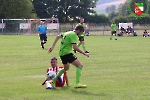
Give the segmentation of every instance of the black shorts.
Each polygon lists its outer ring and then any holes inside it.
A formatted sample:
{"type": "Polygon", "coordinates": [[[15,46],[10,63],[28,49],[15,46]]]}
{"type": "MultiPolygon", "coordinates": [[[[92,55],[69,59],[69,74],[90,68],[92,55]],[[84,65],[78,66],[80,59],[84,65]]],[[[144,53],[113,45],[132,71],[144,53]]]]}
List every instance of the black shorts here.
{"type": "Polygon", "coordinates": [[[71,63],[77,59],[77,57],[73,54],[72,53],[62,56],[60,56],[61,59],[63,64],[71,63]]]}
{"type": "Polygon", "coordinates": [[[111,34],[116,34],[116,31],[111,31],[111,34]]]}
{"type": "Polygon", "coordinates": [[[79,39],[79,41],[84,41],[84,36],[80,36],[79,39]]]}
{"type": "Polygon", "coordinates": [[[47,35],[45,34],[40,34],[40,40],[48,41],[47,40],[47,35]]]}

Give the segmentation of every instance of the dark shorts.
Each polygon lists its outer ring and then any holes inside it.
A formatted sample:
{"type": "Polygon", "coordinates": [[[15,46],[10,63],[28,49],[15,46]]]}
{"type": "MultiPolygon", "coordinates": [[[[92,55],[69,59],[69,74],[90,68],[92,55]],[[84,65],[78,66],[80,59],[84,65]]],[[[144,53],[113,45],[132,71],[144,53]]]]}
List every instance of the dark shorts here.
{"type": "Polygon", "coordinates": [[[47,35],[45,34],[40,34],[40,40],[48,41],[47,40],[47,35]]]}
{"type": "Polygon", "coordinates": [[[111,34],[116,34],[116,31],[111,31],[111,34]]]}
{"type": "Polygon", "coordinates": [[[80,36],[79,39],[79,41],[84,41],[84,36],[80,36]]]}
{"type": "Polygon", "coordinates": [[[60,56],[61,59],[63,64],[71,63],[77,59],[77,57],[73,54],[72,53],[62,56],[60,56]]]}

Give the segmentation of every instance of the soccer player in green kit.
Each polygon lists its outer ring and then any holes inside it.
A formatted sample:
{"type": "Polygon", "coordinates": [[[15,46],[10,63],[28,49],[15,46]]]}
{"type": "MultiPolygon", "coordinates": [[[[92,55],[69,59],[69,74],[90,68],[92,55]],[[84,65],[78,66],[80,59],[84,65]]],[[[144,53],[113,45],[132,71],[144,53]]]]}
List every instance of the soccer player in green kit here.
{"type": "Polygon", "coordinates": [[[112,37],[114,33],[115,35],[115,40],[117,40],[116,29],[116,25],[114,21],[111,25],[111,35],[110,40],[112,40],[112,37]]]}
{"type": "MultiPolygon", "coordinates": [[[[78,46],[82,45],[82,47],[85,53],[89,53],[90,52],[86,50],[84,40],[85,33],[86,27],[86,23],[84,23],[84,18],[81,18],[80,21],[81,22],[77,24],[76,27],[79,26],[79,25],[84,27],[84,32],[82,32],[82,33],[79,37],[79,42],[77,46],[80,47],[78,46]]],[[[74,52],[76,53],[75,49],[74,52]]]]}
{"type": "Polygon", "coordinates": [[[62,38],[60,46],[59,55],[62,61],[64,67],[65,68],[61,70],[57,73],[56,78],[55,78],[50,82],[52,86],[55,86],[55,83],[57,79],[57,77],[61,76],[65,71],[69,70],[70,64],[70,63],[74,65],[76,68],[76,83],[75,88],[84,88],[87,86],[85,85],[81,85],[80,83],[80,79],[83,66],[76,56],[72,53],[72,49],[73,49],[86,56],[89,57],[89,54],[86,53],[78,48],[77,43],[79,34],[80,36],[81,34],[84,30],[83,26],[77,26],[75,29],[75,31],[69,31],[64,33],[57,36],[56,37],[51,47],[49,48],[48,53],[52,52],[57,42],[60,38],[62,38]]]}

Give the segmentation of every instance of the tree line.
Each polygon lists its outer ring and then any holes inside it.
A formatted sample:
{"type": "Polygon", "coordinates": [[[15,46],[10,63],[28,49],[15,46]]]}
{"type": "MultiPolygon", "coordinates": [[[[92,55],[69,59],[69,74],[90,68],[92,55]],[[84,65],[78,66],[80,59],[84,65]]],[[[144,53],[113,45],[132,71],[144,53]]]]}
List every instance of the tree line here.
{"type": "Polygon", "coordinates": [[[58,18],[60,23],[72,23],[78,21],[77,17],[78,18],[81,17],[85,18],[85,21],[91,23],[111,23],[112,19],[114,21],[115,19],[116,23],[123,22],[143,23],[149,23],[150,21],[150,13],[149,9],[150,7],[149,2],[146,1],[148,0],[144,0],[141,2],[144,2],[144,7],[146,10],[143,15],[143,17],[140,17],[136,18],[133,14],[133,8],[131,7],[132,9],[129,9],[130,5],[132,6],[134,2],[140,2],[142,1],[140,0],[126,0],[126,2],[125,3],[120,5],[116,10],[116,8],[113,4],[112,6],[106,8],[106,10],[108,14],[108,16],[107,16],[103,14],[97,14],[97,12],[92,9],[96,7],[96,4],[98,0],[0,0],[1,1],[0,4],[1,4],[0,9],[0,18],[3,19],[9,19],[14,18],[12,19],[18,18],[16,19],[31,18],[49,18],[54,17],[58,18]]]}

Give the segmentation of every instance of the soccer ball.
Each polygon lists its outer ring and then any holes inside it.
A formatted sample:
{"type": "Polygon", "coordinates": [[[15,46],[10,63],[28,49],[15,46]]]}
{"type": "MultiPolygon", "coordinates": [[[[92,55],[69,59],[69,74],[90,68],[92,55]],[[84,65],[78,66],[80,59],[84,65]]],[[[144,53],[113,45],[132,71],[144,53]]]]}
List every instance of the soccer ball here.
{"type": "Polygon", "coordinates": [[[56,77],[56,73],[53,71],[49,71],[49,73],[48,71],[46,75],[48,79],[49,78],[51,80],[55,78],[56,77]]]}

